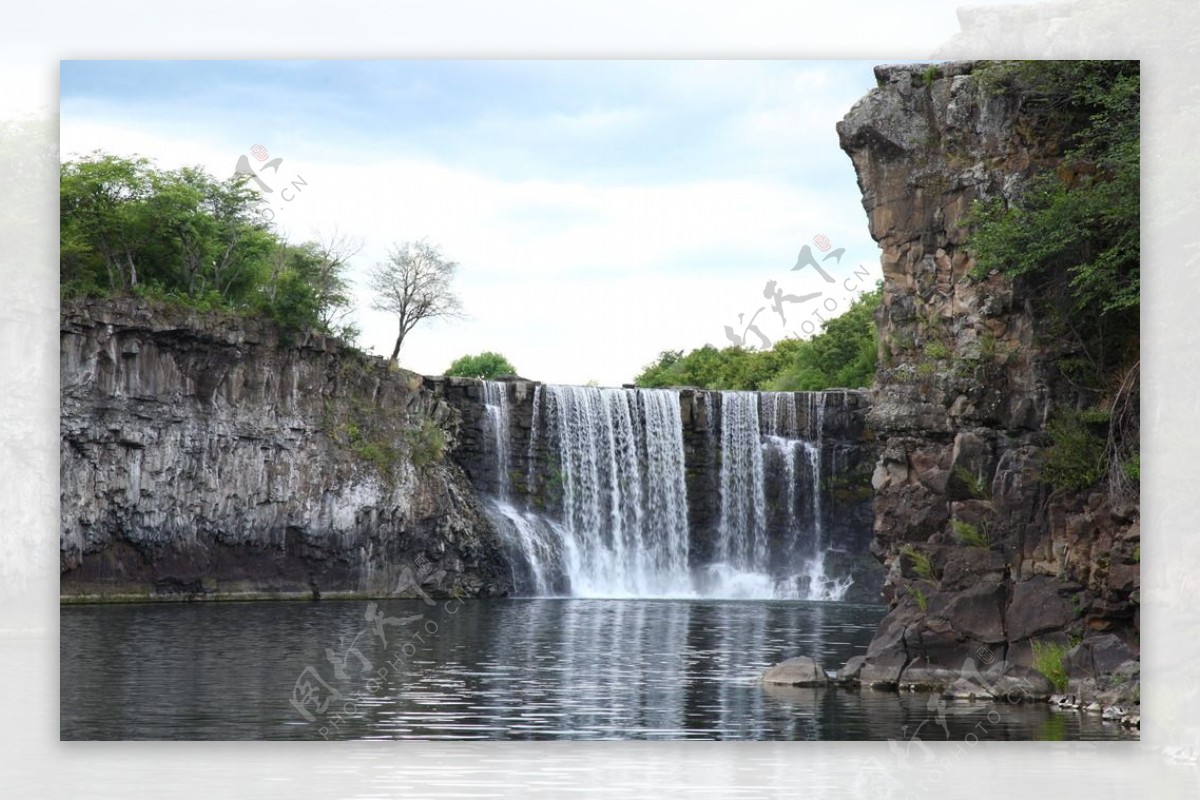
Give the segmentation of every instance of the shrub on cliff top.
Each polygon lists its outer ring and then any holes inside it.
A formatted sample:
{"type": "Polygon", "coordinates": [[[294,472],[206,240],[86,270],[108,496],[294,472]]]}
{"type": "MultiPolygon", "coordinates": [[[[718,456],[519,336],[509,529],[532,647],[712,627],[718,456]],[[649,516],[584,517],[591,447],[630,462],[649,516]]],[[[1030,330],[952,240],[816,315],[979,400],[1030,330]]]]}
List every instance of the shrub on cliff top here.
{"type": "Polygon", "coordinates": [[[443,375],[485,379],[493,379],[502,375],[516,375],[518,370],[502,355],[496,352],[486,351],[476,355],[465,355],[455,360],[443,375]]]}
{"type": "Polygon", "coordinates": [[[1034,174],[1009,206],[1001,199],[977,202],[968,219],[969,247],[976,261],[976,279],[995,269],[1020,280],[1045,322],[1041,336],[1058,344],[1056,358],[1062,377],[1079,391],[1080,405],[1098,402],[1095,412],[1064,414],[1047,426],[1051,441],[1042,476],[1057,489],[1078,490],[1093,486],[1107,473],[1110,494],[1123,497],[1133,490],[1133,480],[1120,468],[1137,451],[1140,276],[1140,67],[1137,61],[1040,61],[993,63],[974,76],[985,93],[1009,93],[1021,103],[1014,135],[1042,148],[1061,142],[1061,158],[1054,168],[1034,174]],[[1101,415],[1108,415],[1106,435],[1097,430],[1101,415]]]}
{"type": "Polygon", "coordinates": [[[1033,62],[1004,62],[989,69],[1006,72],[1010,87],[1022,99],[1021,113],[1031,121],[1031,135],[1063,138],[1066,146],[1059,167],[1036,174],[1010,207],[1000,199],[977,203],[972,213],[969,246],[975,258],[977,278],[994,269],[1016,276],[1065,277],[1074,312],[1089,319],[1086,329],[1076,325],[1085,341],[1111,335],[1126,336],[1130,321],[1136,326],[1140,290],[1139,217],[1140,160],[1140,75],[1137,61],[1041,61],[1033,62]]]}

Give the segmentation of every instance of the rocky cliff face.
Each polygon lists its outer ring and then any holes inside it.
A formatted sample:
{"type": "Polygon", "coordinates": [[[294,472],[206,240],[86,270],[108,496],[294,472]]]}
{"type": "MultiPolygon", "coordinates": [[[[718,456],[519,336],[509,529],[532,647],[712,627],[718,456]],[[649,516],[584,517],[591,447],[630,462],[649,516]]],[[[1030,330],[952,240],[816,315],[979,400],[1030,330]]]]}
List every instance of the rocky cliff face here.
{"type": "Polygon", "coordinates": [[[400,596],[462,594],[485,596],[508,592],[508,574],[492,528],[480,511],[467,477],[442,453],[457,435],[458,415],[421,386],[420,377],[396,371],[333,340],[311,335],[289,344],[268,324],[159,310],[124,301],[73,304],[63,308],[61,354],[61,592],[64,598],[400,596]]]}
{"type": "Polygon", "coordinates": [[[969,658],[981,666],[999,659],[1031,665],[1031,642],[1077,644],[1067,663],[1082,682],[1138,656],[1139,518],[1136,502],[1115,500],[1104,491],[1056,493],[1038,479],[1047,419],[1056,409],[1082,406],[1085,400],[1055,366],[1066,354],[1035,312],[1031,287],[996,273],[976,281],[970,274],[974,264],[966,243],[966,215],[975,198],[1012,197],[1034,170],[1058,165],[1063,143],[1052,127],[1026,113],[1019,93],[982,86],[974,63],[877,67],[878,87],[855,105],[838,127],[841,144],[856,169],[871,232],[881,247],[885,297],[879,317],[880,363],[870,421],[881,446],[875,473],[875,552],[889,569],[884,593],[892,607],[872,643],[860,679],[873,684],[945,684],[969,658]],[[1090,655],[1102,651],[1104,670],[1090,655]]]}

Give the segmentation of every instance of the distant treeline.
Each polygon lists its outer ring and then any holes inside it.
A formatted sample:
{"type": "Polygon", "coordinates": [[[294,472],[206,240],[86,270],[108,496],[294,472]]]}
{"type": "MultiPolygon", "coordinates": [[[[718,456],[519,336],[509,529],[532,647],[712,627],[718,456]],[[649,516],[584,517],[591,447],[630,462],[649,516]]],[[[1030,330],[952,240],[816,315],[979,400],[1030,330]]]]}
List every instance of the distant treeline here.
{"type": "Polygon", "coordinates": [[[691,386],[710,389],[787,391],[812,391],[833,388],[856,388],[870,386],[874,378],[878,346],[874,316],[882,298],[882,288],[860,295],[843,314],[822,323],[822,332],[808,340],[782,339],[769,350],[750,350],[739,347],[716,348],[710,345],[685,353],[679,350],[662,352],[657,361],[645,368],[634,380],[639,387],[691,386]]]}

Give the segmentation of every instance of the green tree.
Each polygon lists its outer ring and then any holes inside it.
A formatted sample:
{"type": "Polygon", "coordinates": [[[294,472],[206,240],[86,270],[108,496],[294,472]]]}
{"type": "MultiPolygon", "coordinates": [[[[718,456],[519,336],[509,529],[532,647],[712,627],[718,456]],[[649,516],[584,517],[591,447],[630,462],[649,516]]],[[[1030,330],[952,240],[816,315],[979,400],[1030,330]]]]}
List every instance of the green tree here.
{"type": "Polygon", "coordinates": [[[146,239],[145,222],[142,207],[151,190],[149,161],[141,158],[129,159],[95,154],[89,158],[63,163],[60,174],[60,223],[62,284],[72,290],[88,293],[100,291],[127,291],[138,286],[138,263],[141,259],[140,246],[146,239]]]}
{"type": "Polygon", "coordinates": [[[125,158],[100,152],[62,163],[60,173],[60,218],[61,285],[64,296],[140,295],[187,306],[269,316],[289,328],[310,327],[347,336],[354,330],[343,322],[350,309],[349,285],[345,277],[347,263],[362,245],[338,233],[320,240],[292,246],[274,233],[262,213],[261,199],[243,175],[219,181],[197,167],[161,170],[142,157],[125,158]]]}
{"type": "Polygon", "coordinates": [[[849,388],[867,387],[873,383],[877,360],[878,338],[875,323],[875,314],[882,300],[882,288],[877,288],[859,296],[843,314],[822,323],[822,332],[811,339],[798,345],[791,360],[770,383],[768,388],[781,391],[820,390],[834,387],[849,388]]]}
{"type": "Polygon", "coordinates": [[[1006,86],[1022,98],[1023,110],[1047,136],[1057,133],[1065,143],[1062,161],[1056,169],[1037,172],[1010,206],[1000,199],[978,202],[972,212],[969,246],[976,261],[976,278],[994,270],[1030,281],[1061,324],[1062,334],[1073,339],[1093,368],[1093,379],[1099,379],[1129,358],[1128,346],[1137,336],[1140,296],[1140,73],[1137,61],[1036,61],[994,64],[981,79],[1006,86]]]}
{"type": "Polygon", "coordinates": [[[1042,477],[1058,490],[1080,491],[1106,477],[1113,497],[1133,491],[1137,479],[1124,468],[1138,455],[1139,425],[1138,402],[1140,295],[1140,65],[1134,61],[1003,62],[989,66],[976,79],[1017,99],[1034,135],[1062,143],[1060,163],[1034,175],[1009,204],[999,199],[978,202],[971,213],[969,245],[977,263],[976,279],[996,270],[1021,284],[1046,323],[1045,339],[1058,343],[1057,365],[1076,396],[1075,406],[1092,410],[1058,409],[1045,428],[1049,442],[1042,477]]]}
{"type": "Polygon", "coordinates": [[[485,379],[493,379],[503,375],[516,375],[518,370],[502,355],[496,352],[486,351],[476,355],[465,355],[455,360],[445,372],[445,375],[485,379]]]}

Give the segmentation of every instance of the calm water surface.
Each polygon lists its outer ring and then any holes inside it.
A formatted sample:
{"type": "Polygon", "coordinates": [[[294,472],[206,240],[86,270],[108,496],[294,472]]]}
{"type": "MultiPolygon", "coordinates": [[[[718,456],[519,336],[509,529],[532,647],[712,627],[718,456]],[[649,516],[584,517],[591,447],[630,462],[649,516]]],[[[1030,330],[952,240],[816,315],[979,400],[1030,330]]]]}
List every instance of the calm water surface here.
{"type": "Polygon", "coordinates": [[[931,740],[961,740],[971,732],[982,739],[1117,739],[1128,735],[1094,715],[1054,711],[1043,705],[938,705],[922,694],[762,687],[756,681],[764,668],[790,656],[808,654],[832,670],[866,648],[884,608],[841,603],[603,600],[424,601],[170,604],[70,606],[61,609],[61,735],[63,739],[579,739],[896,740],[907,749],[931,740]]]}

